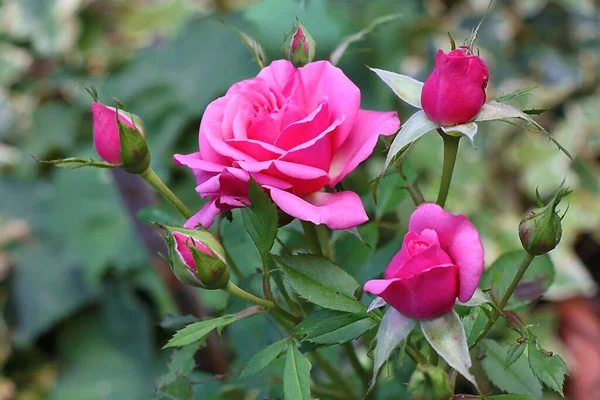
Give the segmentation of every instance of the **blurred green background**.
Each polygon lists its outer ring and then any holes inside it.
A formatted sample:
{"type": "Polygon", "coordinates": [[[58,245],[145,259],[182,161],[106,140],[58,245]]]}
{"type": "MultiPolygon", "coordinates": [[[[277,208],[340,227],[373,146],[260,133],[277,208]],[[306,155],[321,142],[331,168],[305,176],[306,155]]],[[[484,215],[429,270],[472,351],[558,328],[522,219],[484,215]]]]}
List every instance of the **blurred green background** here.
{"type": "MultiPolygon", "coordinates": [[[[446,31],[461,43],[485,13],[488,0],[262,0],[5,0],[0,3],[0,366],[0,399],[177,399],[154,388],[174,377],[165,376],[172,351],[160,351],[178,322],[163,322],[166,315],[219,313],[242,305],[218,292],[191,291],[176,285],[156,256],[161,241],[141,223],[147,219],[181,222],[134,178],[106,170],[62,170],[38,164],[32,158],[94,157],[89,97],[75,82],[96,86],[105,104],[114,96],[145,121],[155,170],[194,211],[201,206],[191,173],[173,166],[172,154],[197,151],[197,129],[205,107],[235,82],[255,75],[259,69],[237,35],[216,20],[223,19],[261,42],[270,60],[279,58],[282,39],[298,15],[317,42],[317,59],[326,59],[344,38],[366,27],[375,18],[396,13],[403,14],[349,47],[339,65],[362,91],[362,109],[398,110],[403,122],[416,110],[401,102],[366,66],[391,70],[425,80],[431,70],[437,48],[449,49],[446,31]]],[[[522,108],[550,108],[537,119],[573,154],[574,164],[542,135],[500,122],[481,124],[474,146],[463,140],[448,205],[453,212],[468,214],[482,233],[488,265],[503,252],[521,248],[516,231],[520,219],[535,202],[535,188],[547,199],[564,178],[573,191],[563,229],[563,241],[551,255],[558,274],[544,302],[531,315],[560,353],[556,324],[561,318],[553,304],[578,296],[595,296],[600,258],[600,2],[592,0],[498,0],[483,26],[477,44],[490,70],[489,99],[535,84],[536,91],[511,103],[522,108]]],[[[345,186],[361,194],[372,221],[359,229],[371,248],[346,231],[335,234],[336,260],[362,282],[379,274],[400,245],[407,218],[414,207],[398,175],[387,176],[380,184],[377,205],[371,197],[371,181],[380,173],[386,143],[382,140],[373,156],[345,180],[345,186]]],[[[226,328],[222,346],[213,344],[208,357],[197,357],[193,399],[275,399],[281,397],[281,381],[268,371],[251,380],[238,381],[235,372],[214,378],[211,374],[239,370],[253,354],[283,335],[268,318],[254,318],[226,328]]],[[[420,140],[403,167],[411,179],[416,178],[428,200],[436,195],[441,168],[441,139],[433,133],[420,140]]],[[[234,212],[234,222],[222,221],[223,242],[246,273],[245,286],[257,284],[258,257],[234,212]]],[[[403,381],[388,382],[379,393],[379,399],[403,399],[411,366],[406,362],[403,381]]],[[[289,246],[302,246],[302,237],[294,223],[283,229],[280,236],[289,246]]],[[[192,360],[187,354],[174,354],[172,363],[192,360]]],[[[332,360],[339,356],[336,349],[329,349],[332,360]]],[[[279,371],[277,362],[269,370],[279,371]]]]}

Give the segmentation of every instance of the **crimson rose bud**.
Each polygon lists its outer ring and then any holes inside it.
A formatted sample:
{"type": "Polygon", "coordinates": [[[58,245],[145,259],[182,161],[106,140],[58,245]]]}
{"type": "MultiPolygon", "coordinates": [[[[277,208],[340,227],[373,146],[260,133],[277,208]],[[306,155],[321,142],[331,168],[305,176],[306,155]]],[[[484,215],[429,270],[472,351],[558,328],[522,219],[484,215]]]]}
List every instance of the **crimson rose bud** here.
{"type": "Polygon", "coordinates": [[[436,66],[426,81],[422,90],[421,103],[423,110],[432,121],[442,126],[452,126],[469,122],[478,114],[486,99],[485,89],[487,85],[489,76],[486,64],[480,57],[468,54],[462,49],[455,49],[446,54],[440,49],[436,56],[436,66]]]}
{"type": "Polygon", "coordinates": [[[173,273],[181,282],[193,286],[208,289],[219,289],[226,286],[230,277],[230,272],[225,260],[225,251],[219,242],[210,232],[203,230],[193,230],[167,225],[157,224],[168,232],[165,238],[169,253],[169,257],[165,257],[170,266],[173,273]]]}
{"type": "Polygon", "coordinates": [[[295,67],[301,67],[314,60],[316,48],[316,44],[314,40],[300,20],[297,20],[293,27],[292,31],[287,36],[282,46],[282,52],[285,58],[291,61],[295,67]]]}

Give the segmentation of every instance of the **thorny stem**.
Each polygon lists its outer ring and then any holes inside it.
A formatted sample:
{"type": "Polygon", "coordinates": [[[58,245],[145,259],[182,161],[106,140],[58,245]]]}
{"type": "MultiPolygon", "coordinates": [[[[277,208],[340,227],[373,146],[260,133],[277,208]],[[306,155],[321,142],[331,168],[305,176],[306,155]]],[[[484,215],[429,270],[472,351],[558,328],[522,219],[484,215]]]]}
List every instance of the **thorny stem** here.
{"type": "Polygon", "coordinates": [[[424,365],[427,364],[427,360],[425,357],[414,344],[407,339],[405,348],[407,353],[416,364],[424,365]]]}
{"type": "Polygon", "coordinates": [[[516,274],[504,295],[498,304],[499,311],[496,311],[493,317],[489,319],[483,330],[479,335],[474,342],[470,347],[471,350],[489,331],[498,319],[502,314],[502,312],[526,271],[529,266],[535,257],[536,256],[526,253],[522,261],[516,274]]]}
{"type": "Polygon", "coordinates": [[[297,323],[297,318],[280,308],[277,304],[272,301],[263,299],[245,291],[237,286],[233,282],[229,281],[226,286],[223,290],[230,294],[260,306],[267,308],[273,315],[284,318],[294,323],[297,323]]]}

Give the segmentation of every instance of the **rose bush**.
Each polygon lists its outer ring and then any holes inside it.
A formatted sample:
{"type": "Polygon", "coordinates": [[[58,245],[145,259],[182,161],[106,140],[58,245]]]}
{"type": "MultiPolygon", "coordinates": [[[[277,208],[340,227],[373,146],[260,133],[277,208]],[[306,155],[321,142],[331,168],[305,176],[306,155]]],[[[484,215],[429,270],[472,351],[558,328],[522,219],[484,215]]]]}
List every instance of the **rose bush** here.
{"type": "Polygon", "coordinates": [[[386,269],[384,279],[368,281],[364,287],[365,291],[379,296],[405,316],[414,319],[429,319],[450,311],[454,306],[456,298],[463,302],[469,301],[476,289],[484,268],[484,254],[482,244],[477,230],[464,215],[452,215],[436,204],[427,203],[418,207],[411,216],[401,250],[395,255],[386,269]]]}
{"type": "Polygon", "coordinates": [[[361,92],[342,72],[327,61],[314,62],[297,69],[288,61],[280,60],[261,70],[257,77],[234,84],[224,96],[214,101],[207,107],[201,122],[199,134],[199,151],[188,155],[174,155],[176,163],[193,169],[198,185],[195,190],[203,197],[210,197],[209,202],[186,223],[186,227],[204,226],[209,227],[218,213],[248,204],[247,187],[251,176],[268,193],[280,209],[291,216],[318,224],[325,224],[333,229],[344,229],[356,226],[368,220],[359,196],[352,191],[330,192],[321,191],[326,187],[332,188],[373,152],[379,134],[390,135],[397,131],[399,122],[396,112],[379,112],[360,109],[361,92]]]}
{"type": "Polygon", "coordinates": [[[436,55],[436,66],[424,84],[421,96],[421,105],[428,118],[442,126],[451,126],[466,123],[472,120],[479,112],[486,100],[486,89],[489,77],[488,69],[485,63],[480,57],[469,54],[464,49],[455,49],[446,54],[440,49],[436,55]]]}

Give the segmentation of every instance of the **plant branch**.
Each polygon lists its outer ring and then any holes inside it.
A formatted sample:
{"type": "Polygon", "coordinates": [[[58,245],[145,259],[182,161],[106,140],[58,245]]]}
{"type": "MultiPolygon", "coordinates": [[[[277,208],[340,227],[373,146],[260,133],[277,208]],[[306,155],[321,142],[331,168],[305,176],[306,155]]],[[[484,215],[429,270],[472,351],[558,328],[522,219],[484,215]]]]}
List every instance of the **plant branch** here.
{"type": "Polygon", "coordinates": [[[153,169],[149,167],[140,176],[147,182],[159,193],[168,201],[187,219],[191,218],[193,214],[191,212],[179,199],[162,181],[154,171],[153,169]]]}
{"type": "Polygon", "coordinates": [[[446,202],[449,191],[459,146],[460,136],[454,136],[446,134],[438,127],[438,132],[442,137],[444,145],[444,154],[442,175],[437,200],[436,202],[442,207],[444,207],[446,202]]]}
{"type": "Polygon", "coordinates": [[[315,224],[311,222],[307,221],[301,221],[302,226],[310,249],[315,255],[323,256],[323,253],[320,244],[318,235],[315,224]]]}
{"type": "Polygon", "coordinates": [[[344,390],[346,395],[346,399],[353,400],[359,400],[359,397],[353,394],[354,389],[348,381],[344,377],[339,371],[339,369],[335,367],[326,359],[319,354],[316,350],[312,350],[311,354],[315,360],[321,367],[335,385],[344,390]]]}

